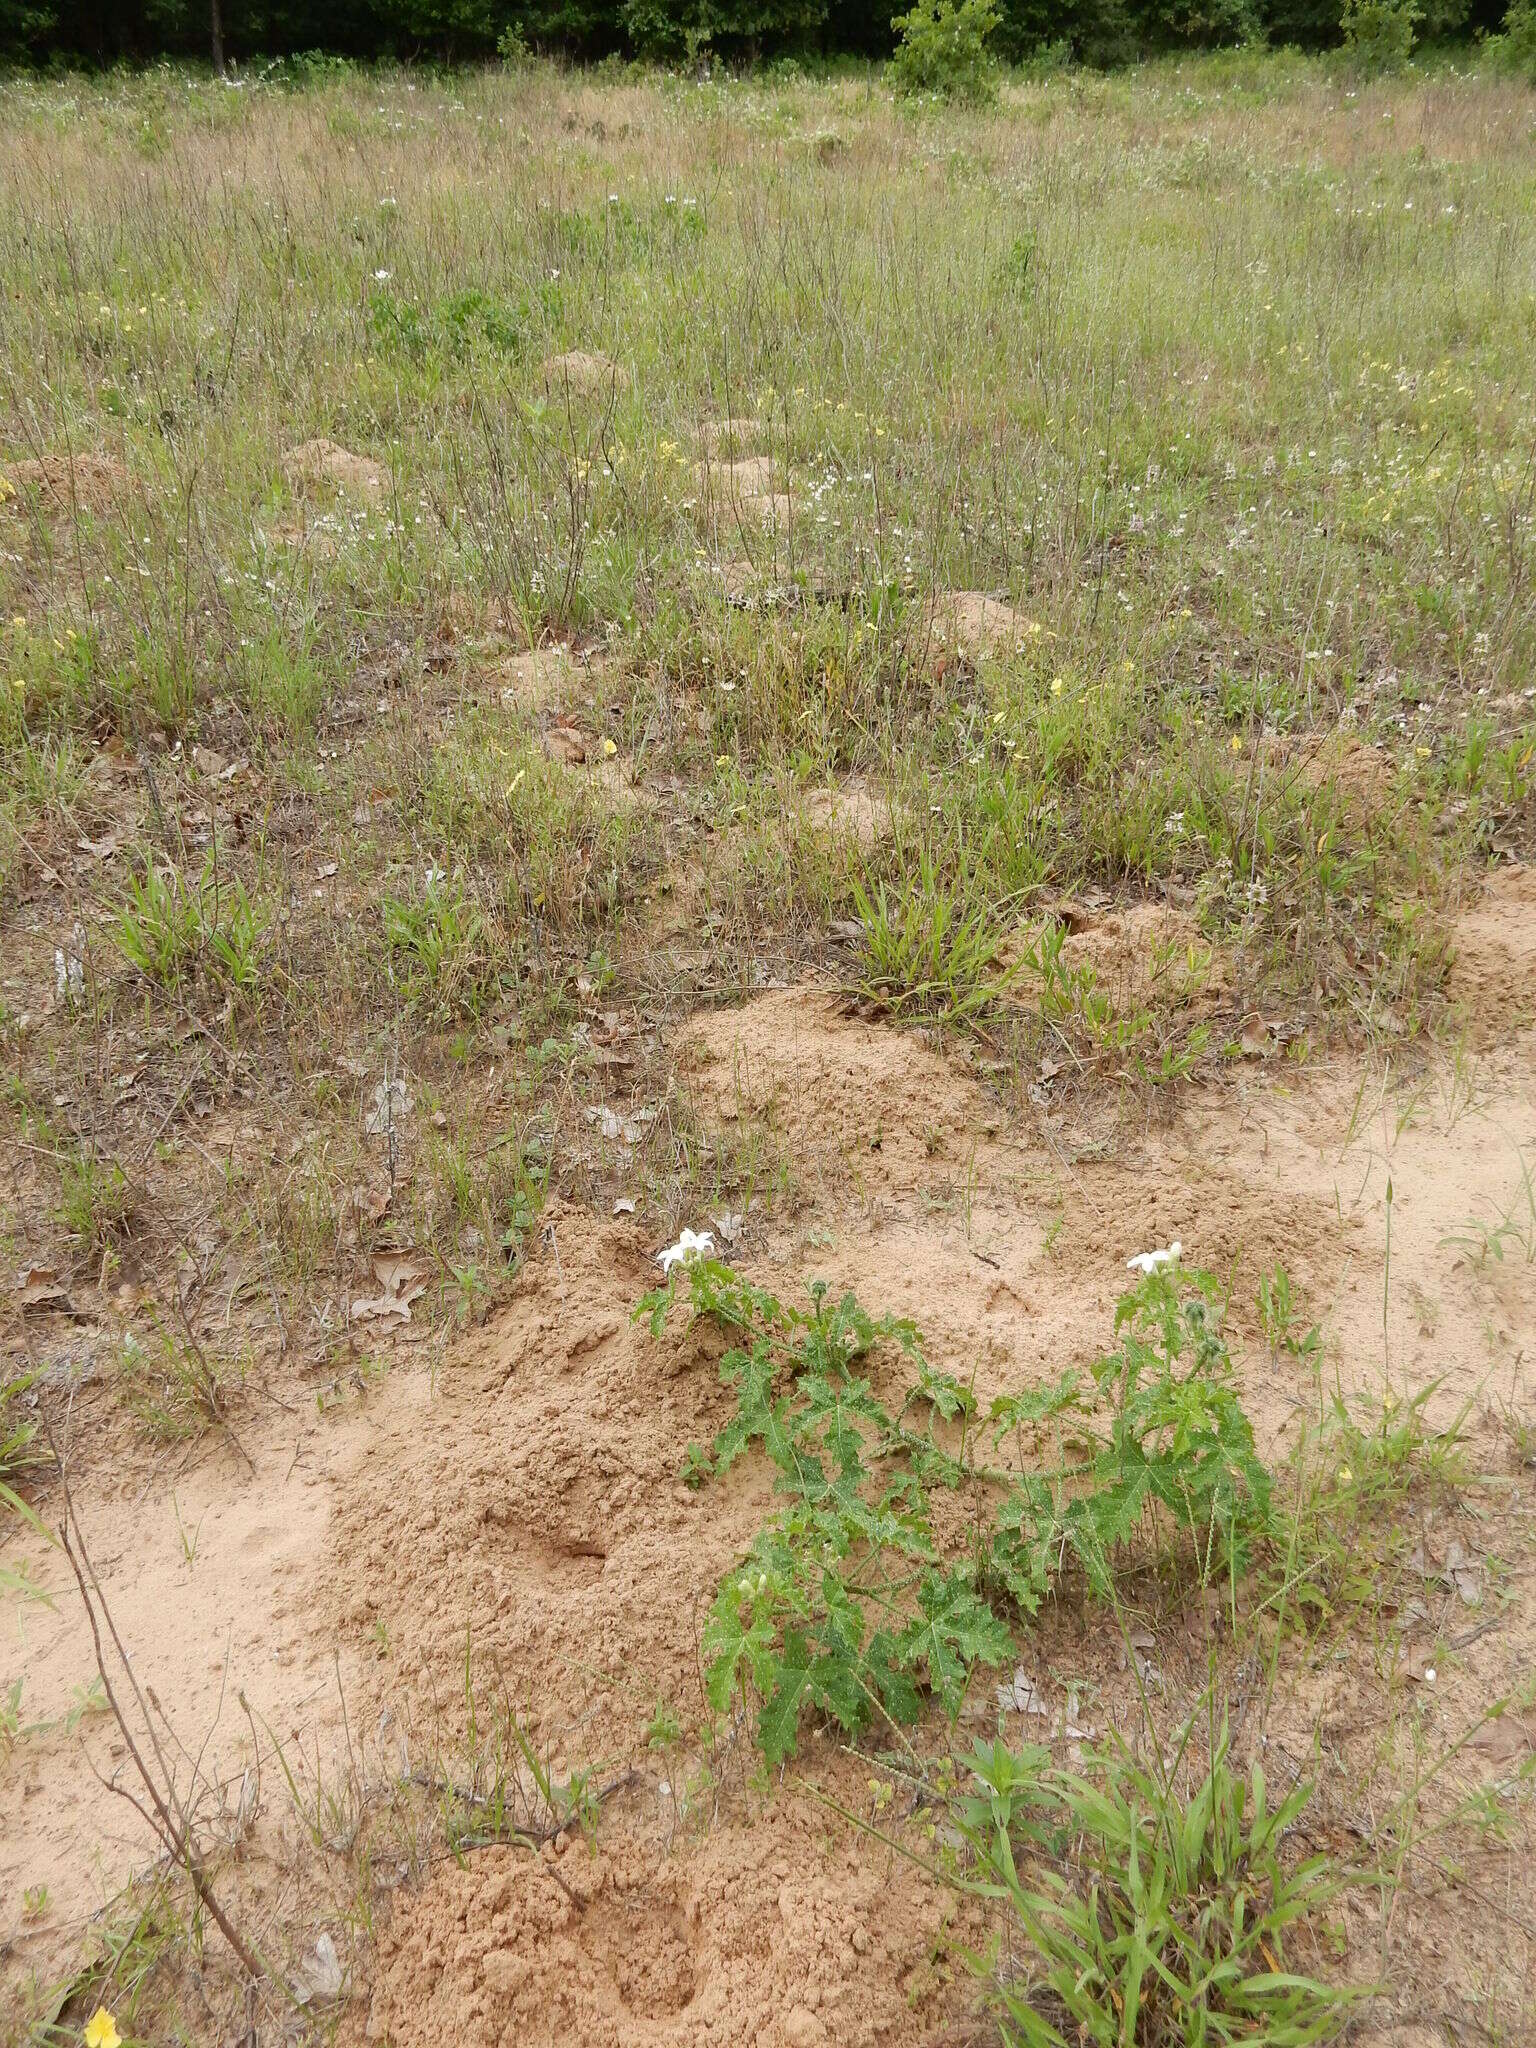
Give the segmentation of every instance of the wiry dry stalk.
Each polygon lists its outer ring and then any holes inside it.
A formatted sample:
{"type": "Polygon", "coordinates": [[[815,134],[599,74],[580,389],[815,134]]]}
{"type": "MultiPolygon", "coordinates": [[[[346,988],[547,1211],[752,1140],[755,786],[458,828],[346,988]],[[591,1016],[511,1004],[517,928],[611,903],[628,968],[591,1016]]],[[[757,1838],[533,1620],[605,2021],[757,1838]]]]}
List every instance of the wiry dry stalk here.
{"type": "Polygon", "coordinates": [[[170,1858],[185,1871],[197,1896],[229,1944],[248,1983],[261,1983],[271,1975],[258,1955],[246,1941],[216,1897],[197,1840],[193,1814],[178,1787],[155,1728],[152,1715],[114,1621],[83,1536],[69,1484],[67,1460],[44,1413],[43,1424],[59,1477],[64,1509],[56,1534],[77,1584],[90,1627],[97,1670],[104,1696],[144,1791],[143,1800],[114,1779],[109,1786],[132,1805],[151,1828],[170,1858]],[[103,1629],[110,1640],[138,1710],[154,1765],[147,1761],[113,1680],[103,1641],[103,1629]]]}

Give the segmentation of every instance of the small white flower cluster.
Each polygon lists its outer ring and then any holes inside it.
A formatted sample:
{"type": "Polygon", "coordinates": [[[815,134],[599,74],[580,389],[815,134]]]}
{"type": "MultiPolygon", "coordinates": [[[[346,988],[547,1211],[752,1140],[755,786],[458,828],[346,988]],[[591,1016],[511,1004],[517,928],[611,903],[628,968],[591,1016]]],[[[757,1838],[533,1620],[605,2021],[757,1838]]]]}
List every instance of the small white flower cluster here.
{"type": "Polygon", "coordinates": [[[1173,1240],[1170,1246],[1136,1254],[1126,1261],[1128,1270],[1138,1272],[1144,1276],[1167,1267],[1177,1265],[1181,1257],[1182,1247],[1180,1240],[1173,1240]]]}
{"type": "Polygon", "coordinates": [[[714,1253],[714,1239],[711,1231],[697,1232],[684,1227],[676,1243],[665,1248],[656,1256],[664,1273],[669,1273],[674,1264],[681,1263],[686,1266],[714,1253]]]}

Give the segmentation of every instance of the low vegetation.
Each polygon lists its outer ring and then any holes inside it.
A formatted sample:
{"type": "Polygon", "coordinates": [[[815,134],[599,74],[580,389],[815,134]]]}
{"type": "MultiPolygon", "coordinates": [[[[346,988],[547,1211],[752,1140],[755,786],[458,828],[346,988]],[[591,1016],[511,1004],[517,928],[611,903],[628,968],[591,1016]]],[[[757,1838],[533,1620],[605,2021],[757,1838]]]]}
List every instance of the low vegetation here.
{"type": "MultiPolygon", "coordinates": [[[[0,1373],[0,1588],[23,1616],[79,1591],[117,1668],[57,1449],[94,1531],[226,1460],[232,1487],[292,1474],[303,1422],[338,1428],[404,1376],[427,1417],[485,1409],[480,1443],[431,1505],[516,1575],[536,1548],[564,1626],[671,1597],[610,1567],[608,1528],[648,1489],[700,1514],[696,1698],[638,1664],[601,1683],[642,1700],[635,1755],[623,1764],[539,1723],[537,1687],[592,1646],[546,1633],[524,1585],[494,1583],[467,1628],[461,1672],[357,1593],[325,1654],[417,1686],[429,1732],[342,1699],[336,1760],[249,1719],[264,1762],[224,1800],[176,1806],[153,1873],[99,1918],[78,1971],[25,2005],[33,2046],[308,2025],[363,1996],[391,1911],[494,1851],[577,1886],[564,1851],[660,1814],[677,1856],[782,1798],[835,1808],[970,1916],[904,1983],[1032,2048],[1334,2039],[1401,1958],[1391,1912],[1405,1870],[1431,1868],[1438,1910],[1472,1897],[1468,1844],[1527,1824],[1529,1700],[1500,1693],[1478,1726],[1501,1724],[1496,1775],[1458,1779],[1470,1732],[1434,1749],[1431,1646],[1448,1668],[1516,1614],[1523,1563],[1450,1561],[1447,1527],[1522,1544],[1529,1399],[1519,1381],[1536,1203],[1520,1132],[1440,1245],[1475,1307],[1492,1393],[1450,1404],[1332,1336],[1341,1265],[1288,1239],[1286,1180],[1231,1195],[1228,1139],[1328,1075],[1407,1128],[1445,1071],[1451,1123],[1482,1085],[1473,1042],[1515,1031],[1488,988],[1452,975],[1453,929],[1488,882],[1536,853],[1536,18],[1524,0],[1473,51],[1425,54],[1462,23],[1371,0],[1262,48],[1107,63],[1185,30],[1147,8],[1075,10],[1061,34],[985,0],[923,0],[902,18],[900,49],[814,76],[708,71],[734,47],[707,8],[570,32],[679,60],[670,72],[540,62],[536,17],[470,10],[484,70],[369,69],[317,57],[243,70],[0,80],[0,1039],[16,1340],[0,1373]],[[1098,1163],[1219,1130],[1202,1247],[1169,1248],[1110,1307],[1151,1171],[1071,1243],[1066,1204],[1098,1163]],[[281,1782],[304,1846],[290,1876],[337,1950],[219,1985],[224,1882],[274,1925],[253,1873],[255,1809],[281,1782]],[[528,1446],[474,1382],[469,1325],[526,1309],[514,1392],[548,1372],[548,1472],[520,1464],[470,1537],[453,1514],[528,1446]],[[987,1292],[930,1344],[881,1281],[844,1283],[942,1216],[955,1266],[987,1292]],[[1278,1689],[1372,1688],[1369,1738],[1271,1764],[1266,1718],[1278,1689]],[[1098,1680],[1134,1695],[1134,1729],[1060,1711],[1046,1743],[1023,1659],[1107,1644],[1098,1680]],[[1035,1369],[1000,1372],[984,1333],[1031,1333],[1091,1285],[1103,1310],[1035,1369]],[[798,1064],[801,983],[851,1032],[824,1094],[798,1064]],[[771,1042],[723,1079],[713,1013],[761,999],[771,1042]],[[877,1045],[911,1056],[914,1128],[887,1136],[877,1045]],[[661,1455],[619,1441],[635,1414],[701,1417],[661,1455]],[[716,1234],[621,1315],[683,1222],[716,1234]],[[602,1223],[605,1307],[568,1249],[602,1223]],[[1028,1258],[994,1253],[988,1230],[1029,1231],[1028,1258]]],[[[169,1717],[128,1659],[78,1702],[126,1743],[169,1717]]],[[[0,1687],[0,1768],[52,1752],[64,1722],[0,1687]]],[[[1530,2001],[1491,1971],[1489,2039],[1521,2039],[1530,2001]]],[[[55,1932],[38,1895],[0,1941],[55,1932]]],[[[1249,11],[1215,8],[1212,39],[1237,43],[1249,11]]]]}

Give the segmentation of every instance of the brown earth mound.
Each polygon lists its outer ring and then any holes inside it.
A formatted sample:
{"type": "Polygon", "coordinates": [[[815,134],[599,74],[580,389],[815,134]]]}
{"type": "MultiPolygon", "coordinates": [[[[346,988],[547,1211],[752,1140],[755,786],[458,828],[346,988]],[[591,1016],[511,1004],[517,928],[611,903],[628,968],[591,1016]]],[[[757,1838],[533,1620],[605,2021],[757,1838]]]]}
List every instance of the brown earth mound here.
{"type": "Polygon", "coordinates": [[[602,395],[611,391],[619,395],[628,391],[631,379],[625,368],[604,354],[575,350],[549,357],[541,367],[546,388],[557,395],[567,391],[580,396],[602,395]]]}
{"type": "Polygon", "coordinates": [[[357,454],[323,437],[305,442],[288,451],[283,458],[283,469],[291,487],[301,491],[327,488],[360,498],[375,499],[383,495],[388,481],[386,469],[370,458],[357,454]]]}
{"type": "Polygon", "coordinates": [[[683,2044],[754,2042],[761,2048],[895,2048],[932,2039],[945,1987],[926,1961],[946,1903],[890,1851],[853,1841],[835,1816],[804,1797],[786,1794],[749,1818],[720,1822],[697,1849],[663,1854],[605,1836],[596,1854],[574,1845],[551,1867],[525,1853],[497,1849],[439,1877],[424,1893],[399,1905],[384,1936],[365,2034],[399,2048],[436,2048],[448,2040],[473,2048],[683,2048],[683,2044]]]}
{"type": "Polygon", "coordinates": [[[744,455],[751,443],[760,438],[763,430],[761,422],[754,418],[729,417],[701,423],[698,437],[701,448],[707,457],[721,457],[732,453],[744,455]]]}
{"type": "Polygon", "coordinates": [[[931,636],[935,653],[952,653],[973,661],[986,656],[1004,654],[1026,643],[1030,622],[1009,604],[980,592],[958,591],[943,593],[935,600],[932,617],[931,636]]]}
{"type": "Polygon", "coordinates": [[[67,512],[75,508],[99,514],[108,510],[120,500],[128,484],[128,473],[121,461],[98,451],[75,454],[52,454],[15,463],[2,473],[17,493],[15,504],[23,503],[28,493],[34,491],[48,510],[67,512]]]}
{"type": "Polygon", "coordinates": [[[1536,1024],[1536,869],[1528,865],[1506,865],[1491,873],[1477,901],[1457,918],[1447,992],[1451,1001],[1466,1014],[1474,1042],[1483,1046],[1512,1037],[1536,1024]]]}
{"type": "Polygon", "coordinates": [[[637,1299],[660,1275],[637,1224],[604,1224],[574,1210],[551,1216],[519,1295],[480,1350],[444,1378],[428,1430],[414,1409],[393,1409],[379,1438],[338,1491],[336,1534],[347,1568],[339,1577],[341,1631],[350,1641],[400,1644],[404,1678],[435,1682],[464,1657],[466,1634],[533,1706],[538,1727],[553,1741],[581,1726],[583,1743],[614,1755],[635,1748],[660,1696],[697,1704],[696,1632],[719,1578],[762,1516],[767,1488],[745,1468],[702,1496],[678,1481],[685,1444],[712,1436],[728,1411],[713,1365],[694,1348],[659,1343],[630,1318],[637,1299]]]}
{"type": "Polygon", "coordinates": [[[1211,1007],[1220,996],[1224,980],[1221,959],[1190,912],[1164,903],[1144,902],[1089,917],[1062,939],[1062,959],[1070,966],[1092,968],[1096,987],[1107,994],[1121,1015],[1148,1006],[1211,1007]]]}

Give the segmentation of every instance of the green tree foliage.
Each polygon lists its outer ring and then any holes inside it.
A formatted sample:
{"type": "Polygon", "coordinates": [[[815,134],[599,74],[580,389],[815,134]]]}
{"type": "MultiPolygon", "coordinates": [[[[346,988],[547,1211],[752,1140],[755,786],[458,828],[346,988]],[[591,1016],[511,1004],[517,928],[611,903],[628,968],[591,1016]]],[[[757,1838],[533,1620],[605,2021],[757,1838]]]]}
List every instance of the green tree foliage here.
{"type": "Polygon", "coordinates": [[[997,93],[997,66],[988,44],[999,18],[991,0],[917,0],[909,12],[894,19],[892,25],[901,37],[890,65],[891,82],[904,97],[935,96],[973,105],[989,102],[997,93]]]}
{"type": "Polygon", "coordinates": [[[1536,0],[1511,0],[1498,43],[1498,53],[1506,68],[1536,84],[1536,0]]]}
{"type": "MultiPolygon", "coordinates": [[[[320,51],[358,59],[493,59],[498,52],[529,49],[587,58],[617,53],[683,63],[717,57],[736,64],[795,52],[885,57],[900,43],[896,81],[918,91],[985,92],[989,59],[1076,61],[1107,67],[1158,51],[1232,43],[1255,37],[1312,48],[1350,43],[1361,63],[1401,52],[1404,9],[1388,0],[923,0],[893,24],[889,1],[871,0],[218,0],[223,49],[234,64],[320,51]],[[931,82],[942,71],[960,83],[931,82]]],[[[0,62],[141,62],[163,55],[207,60],[212,52],[214,0],[0,0],[0,62]]],[[[1503,0],[1421,0],[1420,18],[1408,24],[1421,42],[1505,31],[1494,46],[1514,70],[1530,70],[1532,0],[1514,0],[1505,23],[1503,0]]]]}

